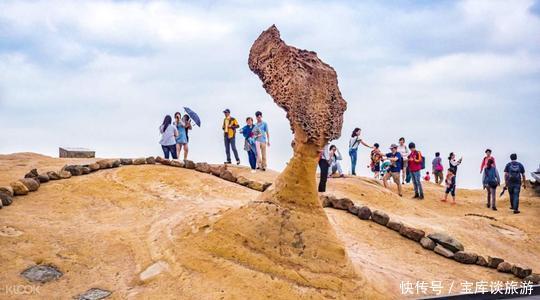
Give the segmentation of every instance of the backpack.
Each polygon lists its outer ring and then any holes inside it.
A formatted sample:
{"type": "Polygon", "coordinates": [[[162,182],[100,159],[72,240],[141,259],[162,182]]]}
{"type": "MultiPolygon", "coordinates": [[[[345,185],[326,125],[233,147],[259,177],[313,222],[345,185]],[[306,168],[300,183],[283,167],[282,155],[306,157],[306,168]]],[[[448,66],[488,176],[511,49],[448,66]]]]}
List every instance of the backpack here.
{"type": "Polygon", "coordinates": [[[510,183],[520,183],[521,181],[521,168],[519,163],[517,163],[511,162],[508,167],[508,171],[509,175],[508,180],[510,183]]]}
{"type": "Polygon", "coordinates": [[[425,156],[422,156],[421,167],[422,170],[425,169],[425,160],[426,162],[425,156]]]}
{"type": "Polygon", "coordinates": [[[486,182],[488,186],[492,188],[496,188],[498,185],[498,183],[496,175],[496,171],[494,167],[493,167],[489,169],[485,169],[486,175],[486,182]]]}

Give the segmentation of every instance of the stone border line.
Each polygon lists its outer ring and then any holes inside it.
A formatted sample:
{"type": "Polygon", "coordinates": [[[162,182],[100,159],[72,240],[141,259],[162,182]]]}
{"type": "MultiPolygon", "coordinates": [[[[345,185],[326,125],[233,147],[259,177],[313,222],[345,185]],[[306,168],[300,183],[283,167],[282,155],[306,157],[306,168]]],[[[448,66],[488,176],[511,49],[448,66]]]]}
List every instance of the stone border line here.
{"type": "Polygon", "coordinates": [[[446,258],[451,259],[463,264],[473,264],[487,268],[491,268],[503,273],[510,273],[526,282],[534,284],[540,283],[540,274],[532,272],[531,268],[526,267],[508,262],[501,258],[489,256],[485,257],[472,252],[466,252],[462,244],[454,238],[445,233],[432,233],[427,235],[423,230],[417,229],[392,219],[385,212],[378,210],[372,211],[368,206],[356,206],[353,201],[347,198],[340,198],[330,195],[324,195],[320,197],[323,207],[332,208],[346,211],[356,216],[362,220],[371,220],[376,223],[397,232],[401,235],[420,244],[424,248],[432,251],[446,258]]]}

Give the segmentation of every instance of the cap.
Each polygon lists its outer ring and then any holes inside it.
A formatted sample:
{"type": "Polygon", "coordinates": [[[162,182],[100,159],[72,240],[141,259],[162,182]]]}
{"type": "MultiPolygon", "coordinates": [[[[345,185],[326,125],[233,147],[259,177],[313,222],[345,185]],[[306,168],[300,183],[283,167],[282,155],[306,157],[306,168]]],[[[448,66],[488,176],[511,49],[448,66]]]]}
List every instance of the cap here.
{"type": "Polygon", "coordinates": [[[395,144],[391,144],[390,149],[394,148],[398,148],[399,147],[395,144]]]}

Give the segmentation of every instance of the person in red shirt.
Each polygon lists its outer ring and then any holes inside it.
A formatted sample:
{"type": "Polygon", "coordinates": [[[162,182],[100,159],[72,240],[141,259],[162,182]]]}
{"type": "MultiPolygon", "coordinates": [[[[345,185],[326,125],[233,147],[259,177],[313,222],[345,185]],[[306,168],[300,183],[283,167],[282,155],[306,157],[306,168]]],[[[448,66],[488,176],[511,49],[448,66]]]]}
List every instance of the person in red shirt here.
{"type": "Polygon", "coordinates": [[[493,164],[494,168],[496,166],[495,162],[495,158],[490,154],[492,154],[492,150],[490,149],[486,149],[485,153],[486,155],[483,159],[481,164],[480,173],[482,173],[484,169],[487,165],[487,163],[489,159],[493,160],[493,164]]]}
{"type": "Polygon", "coordinates": [[[428,182],[430,181],[430,175],[429,171],[425,173],[427,174],[424,176],[424,180],[428,182]]]}
{"type": "Polygon", "coordinates": [[[424,197],[421,180],[421,176],[420,172],[422,168],[422,164],[423,160],[421,152],[416,150],[415,143],[409,143],[409,148],[411,152],[408,157],[408,164],[414,186],[414,190],[415,194],[413,198],[424,199],[424,197]]]}

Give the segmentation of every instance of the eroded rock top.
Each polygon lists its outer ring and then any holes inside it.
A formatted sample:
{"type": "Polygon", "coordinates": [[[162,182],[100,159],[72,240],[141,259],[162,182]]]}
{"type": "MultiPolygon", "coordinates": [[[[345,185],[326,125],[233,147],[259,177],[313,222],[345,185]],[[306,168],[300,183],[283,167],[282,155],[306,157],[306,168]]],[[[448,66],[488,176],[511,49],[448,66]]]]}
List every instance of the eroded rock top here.
{"type": "Polygon", "coordinates": [[[281,39],[278,29],[273,25],[259,36],[251,48],[248,62],[251,70],[259,76],[267,93],[271,95],[275,102],[286,111],[293,133],[297,130],[302,130],[306,135],[302,135],[303,141],[323,145],[328,141],[337,139],[340,137],[346,103],[338,87],[337,75],[333,68],[318,58],[316,52],[298,49],[288,45],[281,39]]]}

